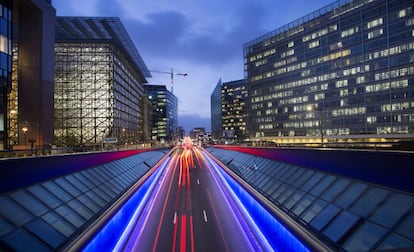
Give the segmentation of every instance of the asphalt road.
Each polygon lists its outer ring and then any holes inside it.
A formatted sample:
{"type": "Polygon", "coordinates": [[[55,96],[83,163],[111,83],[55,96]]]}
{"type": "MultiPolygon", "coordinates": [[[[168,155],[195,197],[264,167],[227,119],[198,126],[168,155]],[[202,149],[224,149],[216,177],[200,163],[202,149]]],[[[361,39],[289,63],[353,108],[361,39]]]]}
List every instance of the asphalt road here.
{"type": "Polygon", "coordinates": [[[198,148],[184,146],[174,151],[162,177],[159,181],[159,190],[154,190],[153,200],[147,203],[147,214],[141,216],[123,249],[127,251],[212,251],[216,252],[223,251],[255,251],[260,250],[260,246],[250,231],[245,231],[247,225],[241,217],[237,218],[240,214],[228,196],[227,192],[220,189],[220,181],[217,177],[215,171],[198,148]]]}

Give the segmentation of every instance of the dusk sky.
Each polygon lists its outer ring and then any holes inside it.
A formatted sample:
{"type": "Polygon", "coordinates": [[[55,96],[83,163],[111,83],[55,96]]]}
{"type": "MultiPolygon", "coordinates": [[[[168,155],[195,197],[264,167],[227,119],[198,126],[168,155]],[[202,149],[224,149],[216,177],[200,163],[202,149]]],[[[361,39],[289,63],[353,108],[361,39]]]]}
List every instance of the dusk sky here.
{"type": "MultiPolygon", "coordinates": [[[[178,125],[184,127],[187,134],[193,127],[204,127],[210,132],[210,96],[220,77],[225,82],[244,78],[243,53],[243,44],[334,2],[330,0],[197,0],[53,0],[52,4],[55,8],[58,16],[84,16],[119,17],[136,46],[149,70],[170,72],[172,67],[176,73],[188,73],[186,77],[174,75],[174,93],[178,98],[178,125]]],[[[166,74],[152,73],[153,77],[148,79],[148,84],[167,85],[170,89],[170,76],[166,74]]]]}

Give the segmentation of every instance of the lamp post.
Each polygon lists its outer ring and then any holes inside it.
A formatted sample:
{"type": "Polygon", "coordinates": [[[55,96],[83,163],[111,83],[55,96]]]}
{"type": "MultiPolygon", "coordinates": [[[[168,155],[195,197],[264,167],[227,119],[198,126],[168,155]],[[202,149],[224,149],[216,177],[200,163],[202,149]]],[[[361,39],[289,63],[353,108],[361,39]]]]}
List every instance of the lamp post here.
{"type": "Polygon", "coordinates": [[[27,126],[23,126],[22,129],[22,131],[24,135],[24,146],[26,146],[26,133],[28,132],[29,128],[27,126]]]}
{"type": "Polygon", "coordinates": [[[307,109],[308,111],[312,111],[315,110],[319,112],[320,114],[320,130],[321,142],[321,146],[323,146],[324,142],[324,126],[323,109],[318,108],[310,106],[308,106],[307,109]]]}

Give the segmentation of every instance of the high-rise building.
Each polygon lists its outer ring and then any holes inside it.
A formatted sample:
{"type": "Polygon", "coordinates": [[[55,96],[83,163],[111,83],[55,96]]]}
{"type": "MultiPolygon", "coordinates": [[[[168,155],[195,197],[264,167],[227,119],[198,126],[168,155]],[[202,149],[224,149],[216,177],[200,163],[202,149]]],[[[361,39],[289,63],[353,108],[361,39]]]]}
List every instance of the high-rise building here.
{"type": "Polygon", "coordinates": [[[165,85],[145,85],[145,91],[148,98],[152,103],[154,109],[152,123],[153,121],[152,130],[152,141],[159,143],[166,143],[176,140],[177,134],[177,118],[178,100],[176,96],[171,92],[167,89],[165,85]]]}
{"type": "Polygon", "coordinates": [[[15,0],[11,1],[0,0],[0,18],[1,22],[0,33],[0,49],[1,53],[0,68],[1,85],[0,104],[0,148],[22,146],[29,146],[49,149],[54,142],[54,128],[53,121],[54,111],[53,107],[54,75],[54,52],[56,11],[52,6],[50,0],[15,0]],[[13,41],[11,38],[12,22],[13,24],[13,41]]]}
{"type": "Polygon", "coordinates": [[[221,136],[225,139],[231,139],[235,141],[239,141],[243,140],[248,137],[248,132],[249,104],[248,99],[249,95],[248,88],[248,83],[246,79],[241,80],[226,82],[222,83],[221,88],[221,99],[222,121],[222,129],[223,135],[221,136]]]}
{"type": "Polygon", "coordinates": [[[414,1],[400,0],[341,0],[333,3],[308,15],[249,42],[244,45],[245,74],[251,85],[251,136],[256,139],[276,141],[281,143],[294,141],[303,142],[335,142],[355,140],[365,141],[385,139],[389,140],[409,138],[414,139],[414,1]]]}
{"type": "Polygon", "coordinates": [[[143,84],[151,75],[119,18],[105,17],[58,17],[56,24],[56,39],[55,52],[56,56],[55,95],[55,134],[57,146],[95,146],[103,142],[123,144],[135,144],[143,141],[143,115],[144,111],[143,104],[144,89],[143,84]]]}
{"type": "Polygon", "coordinates": [[[222,118],[222,112],[221,87],[222,83],[221,78],[217,83],[210,97],[211,115],[211,125],[212,135],[213,139],[220,139],[223,137],[222,118]]]}

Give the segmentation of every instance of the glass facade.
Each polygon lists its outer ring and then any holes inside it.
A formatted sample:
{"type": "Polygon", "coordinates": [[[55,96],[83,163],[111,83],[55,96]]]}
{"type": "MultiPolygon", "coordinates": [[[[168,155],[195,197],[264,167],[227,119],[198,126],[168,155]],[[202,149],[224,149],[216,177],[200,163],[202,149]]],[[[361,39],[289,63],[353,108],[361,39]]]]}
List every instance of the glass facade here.
{"type": "Polygon", "coordinates": [[[414,194],[408,193],[357,180],[323,172],[291,164],[271,160],[235,151],[209,147],[208,151],[277,207],[285,213],[294,221],[300,224],[320,240],[332,247],[332,251],[361,251],[410,249],[414,248],[414,238],[412,226],[414,222],[413,208],[414,204],[414,194]]]}
{"type": "Polygon", "coordinates": [[[244,45],[245,74],[251,85],[251,136],[256,138],[295,137],[308,137],[325,135],[326,141],[334,140],[342,136],[375,135],[387,136],[392,134],[402,138],[414,135],[414,6],[412,1],[398,0],[342,0],[335,2],[300,19],[252,41],[244,45]]]}
{"type": "Polygon", "coordinates": [[[212,135],[213,139],[221,139],[223,134],[222,125],[222,110],[221,89],[222,83],[221,78],[216,85],[210,97],[211,113],[211,125],[212,135]]]}
{"type": "Polygon", "coordinates": [[[225,139],[232,139],[236,141],[245,139],[248,134],[248,120],[249,116],[248,109],[248,98],[249,94],[248,89],[248,84],[246,80],[237,80],[239,81],[226,82],[222,83],[221,88],[221,99],[222,121],[222,129],[223,135],[221,136],[225,139]]]}
{"type": "Polygon", "coordinates": [[[139,55],[129,38],[118,18],[73,18],[59,17],[57,19],[55,52],[56,56],[55,87],[55,137],[57,146],[73,146],[98,145],[105,139],[113,139],[120,144],[134,144],[143,140],[143,102],[145,77],[151,76],[142,60],[135,58],[139,55]]]}
{"type": "Polygon", "coordinates": [[[12,22],[12,1],[2,0],[0,2],[0,149],[3,149],[8,146],[7,124],[8,108],[7,106],[8,102],[8,94],[11,88],[12,57],[12,28],[11,30],[12,22]]]}
{"type": "Polygon", "coordinates": [[[148,98],[151,102],[153,107],[152,130],[152,134],[151,139],[155,142],[160,142],[162,143],[172,141],[176,138],[177,134],[178,116],[178,100],[176,96],[171,92],[163,85],[144,85],[145,91],[148,98]]]}

